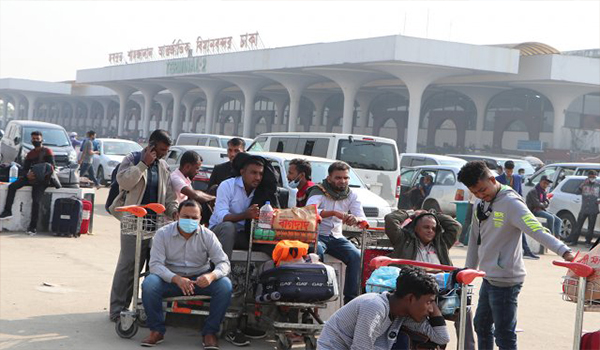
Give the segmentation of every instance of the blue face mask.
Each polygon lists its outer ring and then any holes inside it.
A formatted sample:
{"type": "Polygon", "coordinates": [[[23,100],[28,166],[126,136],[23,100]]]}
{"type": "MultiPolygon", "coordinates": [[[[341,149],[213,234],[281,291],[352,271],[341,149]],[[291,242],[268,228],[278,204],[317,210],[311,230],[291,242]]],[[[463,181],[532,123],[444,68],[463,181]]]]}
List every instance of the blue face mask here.
{"type": "Polygon", "coordinates": [[[197,220],[186,218],[180,218],[178,222],[178,224],[179,228],[185,232],[185,233],[190,234],[194,232],[198,229],[199,225],[199,220],[197,220]]]}
{"type": "Polygon", "coordinates": [[[299,177],[295,179],[296,180],[290,181],[288,182],[288,186],[292,189],[297,189],[299,185],[299,177]]]}

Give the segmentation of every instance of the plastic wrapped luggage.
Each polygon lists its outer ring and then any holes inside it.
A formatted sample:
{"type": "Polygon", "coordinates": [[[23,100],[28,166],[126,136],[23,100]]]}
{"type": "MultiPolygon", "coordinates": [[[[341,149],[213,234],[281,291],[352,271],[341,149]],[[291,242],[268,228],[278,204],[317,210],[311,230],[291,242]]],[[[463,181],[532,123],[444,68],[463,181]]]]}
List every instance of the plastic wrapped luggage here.
{"type": "Polygon", "coordinates": [[[264,271],[260,276],[260,282],[263,286],[263,294],[270,294],[274,292],[279,292],[280,296],[279,301],[294,302],[323,302],[337,299],[339,294],[335,271],[333,267],[321,264],[304,263],[306,264],[289,264],[264,271]]]}
{"type": "Polygon", "coordinates": [[[59,198],[55,200],[54,206],[54,210],[52,218],[52,230],[56,235],[63,236],[79,237],[81,230],[81,225],[83,213],[83,204],[81,199],[71,197],[69,198],[59,198]]]}

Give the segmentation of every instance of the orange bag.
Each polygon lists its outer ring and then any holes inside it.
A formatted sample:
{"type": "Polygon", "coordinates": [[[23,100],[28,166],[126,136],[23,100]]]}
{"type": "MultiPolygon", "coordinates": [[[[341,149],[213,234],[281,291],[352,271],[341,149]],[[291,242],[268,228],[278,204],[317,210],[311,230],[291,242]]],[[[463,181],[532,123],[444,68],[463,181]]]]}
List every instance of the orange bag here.
{"type": "Polygon", "coordinates": [[[307,255],[308,251],[308,244],[295,240],[281,240],[275,247],[272,254],[272,257],[278,267],[281,262],[288,262],[299,259],[307,255]]]}

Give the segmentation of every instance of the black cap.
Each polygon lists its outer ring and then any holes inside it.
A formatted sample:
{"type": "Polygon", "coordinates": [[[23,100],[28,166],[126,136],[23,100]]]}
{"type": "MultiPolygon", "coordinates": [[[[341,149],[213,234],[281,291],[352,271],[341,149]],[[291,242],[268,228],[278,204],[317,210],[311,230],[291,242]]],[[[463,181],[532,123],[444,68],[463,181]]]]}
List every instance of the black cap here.
{"type": "Polygon", "coordinates": [[[587,174],[589,176],[593,176],[591,175],[596,176],[597,176],[597,172],[594,170],[589,170],[587,174]]]}
{"type": "Polygon", "coordinates": [[[553,183],[553,181],[549,179],[547,175],[543,175],[540,179],[540,182],[545,181],[550,182],[548,183],[553,183]]]}

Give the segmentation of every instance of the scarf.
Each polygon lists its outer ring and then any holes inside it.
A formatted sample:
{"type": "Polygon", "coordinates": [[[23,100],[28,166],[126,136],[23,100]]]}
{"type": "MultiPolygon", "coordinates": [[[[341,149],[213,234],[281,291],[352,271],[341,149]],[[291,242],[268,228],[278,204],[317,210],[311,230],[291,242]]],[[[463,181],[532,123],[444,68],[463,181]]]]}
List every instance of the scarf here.
{"type": "Polygon", "coordinates": [[[325,178],[322,183],[316,185],[308,189],[308,198],[314,195],[323,195],[335,201],[347,199],[350,193],[350,189],[348,186],[344,191],[340,192],[336,191],[327,181],[325,178]]]}

